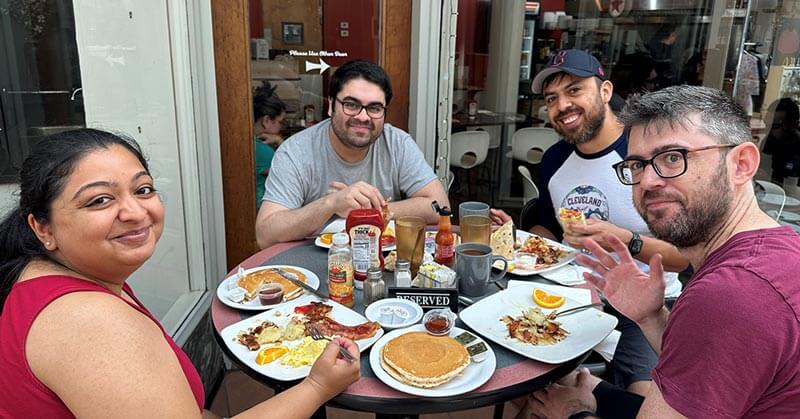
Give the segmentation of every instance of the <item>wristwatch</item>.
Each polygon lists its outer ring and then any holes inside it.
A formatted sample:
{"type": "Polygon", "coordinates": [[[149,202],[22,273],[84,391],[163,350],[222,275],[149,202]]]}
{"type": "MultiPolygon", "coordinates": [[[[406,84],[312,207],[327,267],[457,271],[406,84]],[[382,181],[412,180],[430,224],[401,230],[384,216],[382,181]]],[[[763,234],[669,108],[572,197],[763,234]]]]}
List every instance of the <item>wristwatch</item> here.
{"type": "Polygon", "coordinates": [[[643,246],[643,242],[639,234],[635,232],[632,232],[632,237],[628,245],[628,249],[631,255],[634,256],[638,255],[641,251],[643,246]]]}

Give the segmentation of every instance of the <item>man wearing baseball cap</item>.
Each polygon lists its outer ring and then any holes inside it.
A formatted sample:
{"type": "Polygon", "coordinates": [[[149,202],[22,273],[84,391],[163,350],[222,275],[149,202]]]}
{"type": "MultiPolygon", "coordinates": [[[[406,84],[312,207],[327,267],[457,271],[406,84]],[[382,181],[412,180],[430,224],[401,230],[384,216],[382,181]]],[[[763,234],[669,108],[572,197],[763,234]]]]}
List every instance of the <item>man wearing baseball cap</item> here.
{"type": "MultiPolygon", "coordinates": [[[[620,184],[611,165],[626,158],[629,138],[608,105],[614,91],[599,60],[581,49],[560,50],[535,77],[532,84],[532,92],[544,95],[544,100],[552,126],[562,136],[562,140],[546,150],[539,168],[538,187],[540,194],[535,207],[535,226],[531,229],[532,233],[555,240],[561,240],[576,248],[582,248],[584,239],[592,238],[610,251],[610,245],[602,238],[607,235],[614,235],[627,245],[643,269],[647,269],[646,263],[656,252],[663,255],[666,274],[666,297],[673,299],[680,294],[681,286],[676,273],[688,268],[689,262],[674,246],[651,237],[647,226],[633,206],[631,187],[620,184]],[[587,224],[561,224],[557,215],[561,207],[583,212],[587,224]]],[[[637,325],[610,309],[621,320],[618,328],[622,334],[612,362],[615,383],[634,392],[644,394],[650,383],[650,372],[658,360],[637,325]]],[[[504,211],[492,209],[492,217],[496,223],[504,223],[511,219],[504,211]]]]}

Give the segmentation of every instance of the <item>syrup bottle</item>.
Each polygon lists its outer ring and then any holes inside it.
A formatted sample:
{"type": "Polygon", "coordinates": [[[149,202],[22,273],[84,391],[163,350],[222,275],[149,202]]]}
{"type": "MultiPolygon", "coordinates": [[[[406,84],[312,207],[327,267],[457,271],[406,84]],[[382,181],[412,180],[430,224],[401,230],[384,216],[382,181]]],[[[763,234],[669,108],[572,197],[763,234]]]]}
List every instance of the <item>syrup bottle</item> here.
{"type": "Polygon", "coordinates": [[[452,267],[454,263],[455,253],[455,238],[453,233],[450,219],[451,215],[451,210],[447,207],[440,207],[436,201],[433,201],[432,206],[435,211],[439,214],[438,230],[435,239],[435,246],[434,261],[445,266],[452,267]]]}

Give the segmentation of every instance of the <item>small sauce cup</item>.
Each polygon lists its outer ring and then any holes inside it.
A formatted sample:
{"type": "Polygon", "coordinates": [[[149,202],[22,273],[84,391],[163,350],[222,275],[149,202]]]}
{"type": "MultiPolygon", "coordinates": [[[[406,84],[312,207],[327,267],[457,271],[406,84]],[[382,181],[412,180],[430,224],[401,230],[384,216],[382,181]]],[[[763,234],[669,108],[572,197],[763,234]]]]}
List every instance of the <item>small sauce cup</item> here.
{"type": "Polygon", "coordinates": [[[260,301],[262,305],[273,305],[282,302],[284,293],[283,287],[279,284],[267,283],[260,288],[258,293],[260,301]]]}
{"type": "Polygon", "coordinates": [[[455,324],[456,314],[447,308],[442,309],[433,309],[427,312],[423,317],[423,325],[428,333],[435,336],[443,336],[448,334],[455,324]]]}

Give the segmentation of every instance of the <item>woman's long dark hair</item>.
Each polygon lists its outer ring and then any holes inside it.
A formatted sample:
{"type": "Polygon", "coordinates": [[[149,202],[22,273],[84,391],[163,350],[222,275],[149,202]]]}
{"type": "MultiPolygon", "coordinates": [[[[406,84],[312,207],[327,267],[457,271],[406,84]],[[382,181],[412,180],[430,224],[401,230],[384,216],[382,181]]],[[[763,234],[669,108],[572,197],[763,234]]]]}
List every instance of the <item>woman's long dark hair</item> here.
{"type": "Polygon", "coordinates": [[[81,159],[88,154],[98,149],[107,149],[116,145],[122,146],[132,153],[149,173],[148,164],[138,144],[132,139],[94,129],[77,129],[48,136],[33,146],[30,154],[23,163],[19,175],[20,187],[18,205],[7,214],[0,223],[0,312],[12,287],[27,264],[34,258],[49,258],[48,252],[28,225],[27,218],[30,213],[39,223],[49,223],[52,203],[61,194],[68,177],[81,159]]]}

